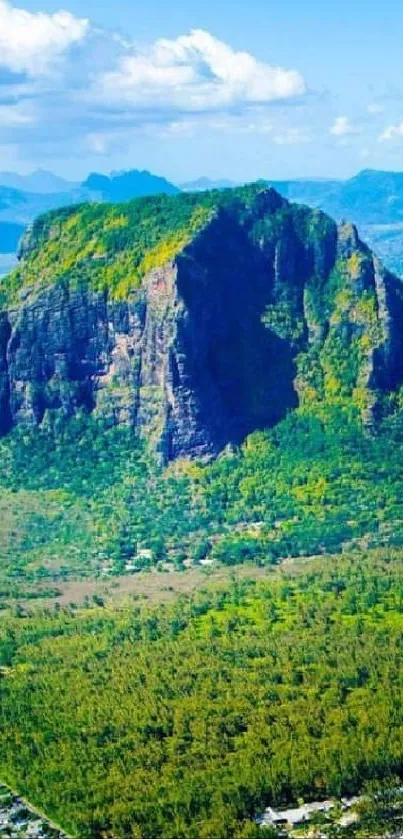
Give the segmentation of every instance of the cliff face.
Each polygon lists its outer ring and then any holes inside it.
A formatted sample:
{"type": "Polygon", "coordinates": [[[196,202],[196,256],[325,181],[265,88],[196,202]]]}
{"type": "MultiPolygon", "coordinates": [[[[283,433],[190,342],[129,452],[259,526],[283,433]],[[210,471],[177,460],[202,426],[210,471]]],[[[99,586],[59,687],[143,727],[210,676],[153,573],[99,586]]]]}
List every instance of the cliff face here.
{"type": "MultiPolygon", "coordinates": [[[[403,291],[401,282],[387,272],[360,241],[353,226],[338,227],[322,213],[290,205],[272,190],[257,191],[243,203],[239,190],[232,202],[227,197],[173,257],[145,272],[140,284],[117,299],[105,283],[101,291],[87,281],[88,268],[58,274],[54,283],[48,266],[46,283],[30,269],[30,284],[14,281],[18,288],[0,314],[0,432],[5,433],[17,424],[37,424],[70,416],[78,410],[92,411],[111,423],[128,423],[153,442],[165,460],[181,456],[202,457],[219,452],[228,442],[238,442],[255,429],[273,425],[301,401],[348,398],[356,401],[370,422],[376,413],[382,392],[396,389],[403,380],[403,291]]],[[[37,249],[34,231],[25,243],[21,272],[37,249]]],[[[56,239],[54,257],[57,267],[58,255],[56,239]]]]}

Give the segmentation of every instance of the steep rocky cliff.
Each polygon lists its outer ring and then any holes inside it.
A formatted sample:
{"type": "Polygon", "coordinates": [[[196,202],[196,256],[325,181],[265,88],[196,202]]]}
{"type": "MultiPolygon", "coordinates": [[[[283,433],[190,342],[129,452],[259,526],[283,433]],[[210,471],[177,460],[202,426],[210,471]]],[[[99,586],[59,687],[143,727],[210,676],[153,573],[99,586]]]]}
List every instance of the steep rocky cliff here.
{"type": "Polygon", "coordinates": [[[179,196],[140,200],[121,207],[80,207],[49,214],[36,223],[23,242],[20,267],[0,285],[0,431],[4,434],[17,424],[36,424],[64,419],[79,410],[91,411],[112,423],[129,423],[154,442],[164,460],[186,455],[202,457],[219,452],[227,443],[238,442],[252,430],[274,424],[301,401],[353,399],[368,421],[372,421],[389,391],[394,391],[403,382],[403,285],[389,273],[360,241],[354,226],[337,226],[323,213],[292,205],[272,190],[255,187],[196,196],[179,196]]]}

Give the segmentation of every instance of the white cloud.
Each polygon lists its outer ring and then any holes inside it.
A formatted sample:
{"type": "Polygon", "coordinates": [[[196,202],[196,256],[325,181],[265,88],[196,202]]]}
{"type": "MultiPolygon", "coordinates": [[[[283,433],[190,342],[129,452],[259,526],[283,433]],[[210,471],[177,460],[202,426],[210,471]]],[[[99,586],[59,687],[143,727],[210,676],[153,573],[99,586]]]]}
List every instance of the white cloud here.
{"type": "Polygon", "coordinates": [[[22,105],[18,104],[10,105],[0,104],[0,124],[4,127],[13,127],[26,125],[32,123],[34,119],[31,108],[26,108],[22,105]]]}
{"type": "Polygon", "coordinates": [[[379,138],[379,142],[385,142],[389,141],[403,137],[403,122],[388,126],[381,134],[379,138]]]}
{"type": "MultiPolygon", "coordinates": [[[[88,155],[110,156],[125,153],[129,143],[145,142],[148,136],[155,142],[165,139],[181,142],[205,131],[223,135],[265,135],[275,144],[302,142],[298,127],[306,100],[307,86],[299,71],[270,65],[245,52],[237,51],[207,32],[198,29],[174,39],[160,39],[141,49],[122,35],[97,28],[88,20],[62,10],[52,14],[24,10],[9,0],[0,0],[0,145],[12,144],[22,161],[26,158],[40,164],[50,156],[70,157],[73,145],[88,155]]],[[[24,0],[13,0],[22,5],[24,0]]]]}
{"type": "Polygon", "coordinates": [[[0,0],[0,65],[15,73],[25,73],[32,77],[41,75],[49,71],[57,60],[73,45],[83,40],[88,30],[89,24],[88,20],[76,18],[67,11],[60,11],[50,15],[42,12],[31,13],[25,10],[13,6],[4,0],[0,0]]]}
{"type": "Polygon", "coordinates": [[[100,133],[89,133],[86,138],[86,143],[89,149],[96,154],[103,155],[107,153],[110,144],[108,136],[100,133]]]}
{"type": "Polygon", "coordinates": [[[271,66],[258,60],[246,52],[236,52],[228,45],[202,30],[193,30],[189,34],[180,36],[175,40],[160,39],[146,51],[135,52],[122,56],[116,70],[103,74],[98,83],[98,95],[102,100],[110,102],[123,102],[130,107],[172,109],[184,112],[196,112],[228,109],[238,105],[268,103],[300,96],[306,92],[306,86],[303,78],[297,71],[271,66]]]}
{"type": "Polygon", "coordinates": [[[343,137],[359,133],[358,129],[351,121],[347,116],[338,116],[332,126],[331,125],[330,132],[331,134],[338,137],[343,137]]]}
{"type": "Polygon", "coordinates": [[[368,104],[367,112],[371,115],[376,115],[380,114],[384,112],[385,108],[382,104],[374,102],[369,105],[368,104]]]}

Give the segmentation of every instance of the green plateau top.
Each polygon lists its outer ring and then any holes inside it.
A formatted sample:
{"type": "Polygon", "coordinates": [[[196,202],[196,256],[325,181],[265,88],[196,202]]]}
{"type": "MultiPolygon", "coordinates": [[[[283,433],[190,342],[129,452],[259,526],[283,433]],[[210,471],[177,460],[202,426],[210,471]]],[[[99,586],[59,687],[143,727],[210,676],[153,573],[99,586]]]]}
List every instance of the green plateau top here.
{"type": "Polygon", "coordinates": [[[306,236],[307,223],[327,227],[331,222],[323,213],[289,204],[272,189],[267,189],[261,182],[236,189],[218,190],[196,194],[160,195],[137,199],[123,204],[84,204],[52,211],[38,218],[24,237],[20,250],[20,265],[9,275],[0,281],[0,305],[5,308],[18,305],[22,293],[36,292],[55,283],[66,281],[73,285],[86,284],[93,292],[107,289],[112,299],[124,299],[141,286],[142,280],[150,271],[174,260],[177,255],[184,250],[217,213],[223,210],[235,214],[241,225],[258,212],[264,195],[264,213],[267,209],[267,196],[272,214],[273,234],[279,222],[278,214],[291,214],[299,217],[306,236]]]}

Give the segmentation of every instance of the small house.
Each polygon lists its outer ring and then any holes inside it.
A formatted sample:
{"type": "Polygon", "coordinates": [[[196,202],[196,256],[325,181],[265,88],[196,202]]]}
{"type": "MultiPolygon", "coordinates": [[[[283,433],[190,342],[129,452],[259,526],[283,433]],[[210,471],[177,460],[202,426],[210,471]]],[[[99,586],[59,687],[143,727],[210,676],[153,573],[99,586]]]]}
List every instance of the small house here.
{"type": "Polygon", "coordinates": [[[325,815],[329,813],[335,806],[333,800],[327,800],[320,802],[313,802],[301,805],[299,807],[276,811],[272,807],[267,808],[260,823],[265,826],[296,828],[307,825],[315,814],[321,813],[325,815]]]}

